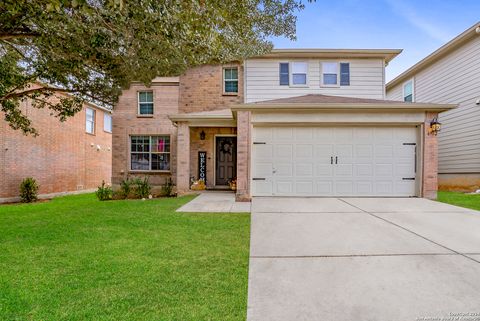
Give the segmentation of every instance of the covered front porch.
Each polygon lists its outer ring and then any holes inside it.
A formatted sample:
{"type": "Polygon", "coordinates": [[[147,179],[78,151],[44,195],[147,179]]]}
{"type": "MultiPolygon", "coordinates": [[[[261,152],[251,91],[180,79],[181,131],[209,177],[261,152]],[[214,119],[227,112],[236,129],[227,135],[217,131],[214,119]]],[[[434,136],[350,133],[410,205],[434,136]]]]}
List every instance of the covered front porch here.
{"type": "Polygon", "coordinates": [[[177,127],[177,140],[176,179],[177,191],[180,193],[185,193],[191,190],[192,183],[199,180],[203,180],[208,190],[225,190],[230,189],[230,182],[236,181],[238,168],[238,154],[237,123],[229,109],[204,112],[175,115],[169,117],[177,127]]]}

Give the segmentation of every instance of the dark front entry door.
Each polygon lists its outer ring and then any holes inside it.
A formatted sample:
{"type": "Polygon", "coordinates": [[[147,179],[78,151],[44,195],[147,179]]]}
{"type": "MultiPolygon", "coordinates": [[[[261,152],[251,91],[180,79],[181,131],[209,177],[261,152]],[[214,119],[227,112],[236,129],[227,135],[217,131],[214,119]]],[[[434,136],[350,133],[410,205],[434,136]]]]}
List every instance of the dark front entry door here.
{"type": "Polygon", "coordinates": [[[237,137],[216,137],[215,145],[216,151],[216,160],[215,185],[228,185],[228,181],[236,177],[236,149],[237,137]]]}

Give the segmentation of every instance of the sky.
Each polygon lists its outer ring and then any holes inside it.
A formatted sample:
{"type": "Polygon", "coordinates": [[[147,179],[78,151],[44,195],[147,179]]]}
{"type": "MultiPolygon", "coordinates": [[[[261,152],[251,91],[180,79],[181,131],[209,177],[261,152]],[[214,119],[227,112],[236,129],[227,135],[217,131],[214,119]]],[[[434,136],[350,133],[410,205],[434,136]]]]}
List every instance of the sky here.
{"type": "Polygon", "coordinates": [[[317,0],[313,3],[305,2],[305,9],[297,14],[297,41],[291,41],[285,38],[273,38],[274,48],[345,48],[354,49],[372,48],[403,49],[402,53],[391,62],[386,69],[386,77],[388,82],[404,71],[474,24],[480,21],[480,0],[317,0]]]}

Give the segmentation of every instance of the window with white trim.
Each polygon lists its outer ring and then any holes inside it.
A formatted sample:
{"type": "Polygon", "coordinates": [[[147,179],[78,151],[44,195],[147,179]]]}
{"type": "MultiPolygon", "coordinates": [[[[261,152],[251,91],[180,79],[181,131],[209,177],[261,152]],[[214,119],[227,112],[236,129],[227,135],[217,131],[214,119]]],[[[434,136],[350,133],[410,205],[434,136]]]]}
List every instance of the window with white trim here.
{"type": "Polygon", "coordinates": [[[134,171],[136,170],[141,171],[170,171],[170,136],[163,135],[148,136],[144,135],[142,136],[130,136],[130,169],[134,171]]]}
{"type": "Polygon", "coordinates": [[[153,92],[151,91],[139,91],[138,94],[138,114],[141,115],[153,115],[154,111],[153,92]]]}
{"type": "Polygon", "coordinates": [[[232,68],[225,68],[223,69],[224,91],[225,94],[237,94],[238,92],[238,69],[239,68],[236,67],[232,68]]]}
{"type": "Polygon", "coordinates": [[[90,108],[86,108],[86,132],[90,134],[94,134],[95,132],[95,110],[90,108]]]}
{"type": "Polygon", "coordinates": [[[107,132],[111,133],[112,131],[112,115],[106,112],[104,114],[104,131],[107,132]]]}
{"type": "Polygon", "coordinates": [[[291,65],[291,81],[292,85],[307,85],[308,62],[292,62],[291,65]]]}
{"type": "Polygon", "coordinates": [[[403,84],[403,101],[406,102],[413,102],[414,100],[414,93],[413,84],[413,80],[410,80],[403,84]]]}
{"type": "Polygon", "coordinates": [[[338,76],[339,72],[338,63],[336,62],[323,62],[321,63],[322,69],[321,82],[323,86],[338,86],[338,81],[339,77],[338,76]]]}

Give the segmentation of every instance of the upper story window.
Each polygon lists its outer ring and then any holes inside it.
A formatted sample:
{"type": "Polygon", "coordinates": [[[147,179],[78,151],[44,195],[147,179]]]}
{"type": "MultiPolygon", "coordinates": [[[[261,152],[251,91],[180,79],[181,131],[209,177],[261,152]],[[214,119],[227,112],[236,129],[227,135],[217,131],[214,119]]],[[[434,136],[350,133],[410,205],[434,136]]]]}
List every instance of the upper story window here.
{"type": "Polygon", "coordinates": [[[292,85],[307,85],[307,74],[308,66],[307,62],[292,62],[291,65],[291,81],[292,85]]]}
{"type": "Polygon", "coordinates": [[[104,114],[104,131],[107,132],[111,133],[112,131],[112,115],[106,112],[104,114]]]}
{"type": "Polygon", "coordinates": [[[130,136],[130,166],[131,170],[146,171],[170,171],[170,136],[163,135],[161,136],[130,136]]]}
{"type": "Polygon", "coordinates": [[[403,101],[406,102],[413,102],[414,100],[414,94],[413,79],[408,81],[403,85],[403,101]]]}
{"type": "Polygon", "coordinates": [[[279,66],[279,73],[280,85],[289,85],[289,63],[280,63],[279,66]]]}
{"type": "Polygon", "coordinates": [[[95,110],[90,108],[86,108],[86,132],[90,134],[94,134],[95,132],[95,110]]]}
{"type": "Polygon", "coordinates": [[[326,62],[321,62],[321,82],[322,86],[350,86],[350,63],[326,62]]]}
{"type": "Polygon", "coordinates": [[[231,67],[227,68],[223,69],[224,94],[237,94],[238,92],[238,68],[236,67],[229,68],[231,67]]]}
{"type": "Polygon", "coordinates": [[[153,115],[154,111],[153,95],[153,91],[142,91],[138,92],[138,114],[141,115],[153,115]]]}

